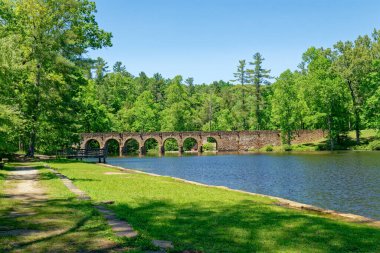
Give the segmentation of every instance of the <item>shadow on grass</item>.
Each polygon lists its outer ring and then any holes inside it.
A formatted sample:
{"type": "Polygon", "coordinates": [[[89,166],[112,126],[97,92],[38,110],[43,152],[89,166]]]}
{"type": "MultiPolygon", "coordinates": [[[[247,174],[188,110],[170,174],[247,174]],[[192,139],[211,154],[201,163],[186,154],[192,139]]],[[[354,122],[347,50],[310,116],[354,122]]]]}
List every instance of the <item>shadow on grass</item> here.
{"type": "MultiPolygon", "coordinates": [[[[54,173],[50,172],[40,172],[39,175],[39,180],[48,180],[57,179],[57,177],[54,173]]],[[[96,181],[101,181],[97,179],[80,178],[76,178],[74,179],[70,179],[75,182],[76,181],[84,181],[82,182],[89,181],[87,182],[96,181]]]]}
{"type": "Polygon", "coordinates": [[[11,217],[10,213],[16,210],[13,205],[4,209],[0,209],[0,233],[0,252],[11,252],[15,251],[36,252],[109,252],[124,246],[126,242],[121,241],[117,243],[107,239],[113,235],[106,231],[108,229],[99,213],[93,208],[89,202],[79,201],[73,198],[67,199],[57,199],[29,202],[27,209],[33,213],[26,216],[11,217]],[[20,231],[25,233],[16,234],[20,231]],[[23,234],[29,235],[24,238],[23,234]],[[38,230],[38,234],[34,233],[38,230]]]}
{"type": "Polygon", "coordinates": [[[57,159],[53,159],[45,160],[44,162],[48,163],[46,164],[53,163],[65,164],[76,163],[86,163],[93,164],[97,162],[93,162],[82,160],[69,159],[63,158],[59,158],[57,159]]]}
{"type": "Polygon", "coordinates": [[[211,203],[208,207],[200,206],[195,203],[178,205],[167,201],[157,201],[141,200],[138,207],[133,208],[127,204],[116,203],[113,208],[120,217],[127,220],[136,228],[154,238],[165,240],[172,240],[180,250],[191,249],[205,250],[205,252],[252,252],[261,251],[265,252],[286,251],[361,252],[380,252],[380,230],[375,228],[361,226],[339,222],[321,217],[314,216],[291,210],[284,209],[271,205],[259,204],[248,200],[235,204],[229,204],[217,202],[211,203]]]}

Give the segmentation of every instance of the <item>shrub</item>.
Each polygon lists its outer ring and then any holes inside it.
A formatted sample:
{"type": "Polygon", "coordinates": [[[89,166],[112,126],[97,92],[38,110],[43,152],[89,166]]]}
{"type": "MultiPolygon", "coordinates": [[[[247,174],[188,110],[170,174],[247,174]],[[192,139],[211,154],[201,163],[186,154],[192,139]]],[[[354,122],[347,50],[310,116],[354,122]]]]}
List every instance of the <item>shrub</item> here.
{"type": "Polygon", "coordinates": [[[285,144],[287,145],[283,145],[283,150],[286,151],[292,151],[292,147],[293,146],[289,145],[285,144]]]}
{"type": "Polygon", "coordinates": [[[265,151],[269,152],[273,151],[273,146],[271,145],[267,145],[264,147],[265,151]]]}
{"type": "Polygon", "coordinates": [[[368,144],[368,148],[371,150],[380,150],[380,140],[375,140],[373,141],[368,144]]]}
{"type": "Polygon", "coordinates": [[[216,149],[215,147],[215,143],[211,143],[207,142],[208,143],[203,144],[203,150],[206,151],[215,151],[216,149]]]}

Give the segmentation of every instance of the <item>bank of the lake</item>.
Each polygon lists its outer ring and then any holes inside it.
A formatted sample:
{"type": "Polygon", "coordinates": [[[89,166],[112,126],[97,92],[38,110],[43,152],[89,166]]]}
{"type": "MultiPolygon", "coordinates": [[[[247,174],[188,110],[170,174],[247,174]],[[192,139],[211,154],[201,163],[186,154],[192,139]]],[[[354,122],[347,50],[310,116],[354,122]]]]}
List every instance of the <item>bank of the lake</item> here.
{"type": "Polygon", "coordinates": [[[315,213],[294,210],[278,206],[269,198],[257,196],[210,187],[195,185],[183,182],[167,177],[160,177],[148,175],[131,171],[125,172],[95,164],[70,162],[62,163],[57,162],[49,164],[74,181],[75,185],[90,195],[93,200],[98,201],[114,200],[115,204],[110,206],[121,218],[127,220],[134,228],[147,237],[173,241],[176,249],[197,249],[206,252],[271,252],[275,251],[288,252],[300,251],[305,252],[347,252],[351,251],[375,252],[380,250],[379,240],[380,236],[380,229],[361,224],[355,224],[324,217],[315,213]]]}
{"type": "Polygon", "coordinates": [[[245,191],[284,198],[299,202],[347,213],[352,213],[380,220],[380,153],[376,152],[349,152],[274,153],[232,154],[179,156],[149,157],[109,158],[108,163],[126,168],[130,168],[152,173],[180,178],[210,185],[217,185],[245,191]]]}

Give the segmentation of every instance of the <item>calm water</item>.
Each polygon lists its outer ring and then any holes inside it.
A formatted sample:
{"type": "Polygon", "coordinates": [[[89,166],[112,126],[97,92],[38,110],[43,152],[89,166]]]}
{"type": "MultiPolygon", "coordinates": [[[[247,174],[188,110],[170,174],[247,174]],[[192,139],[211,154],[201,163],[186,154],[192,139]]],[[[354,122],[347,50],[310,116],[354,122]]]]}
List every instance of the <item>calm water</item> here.
{"type": "Polygon", "coordinates": [[[380,220],[380,152],[345,152],[340,153],[286,154],[260,154],[238,155],[194,156],[170,157],[116,158],[109,158],[107,162],[113,165],[145,171],[163,175],[167,175],[212,185],[219,185],[242,190],[281,197],[325,208],[362,215],[380,220]]]}

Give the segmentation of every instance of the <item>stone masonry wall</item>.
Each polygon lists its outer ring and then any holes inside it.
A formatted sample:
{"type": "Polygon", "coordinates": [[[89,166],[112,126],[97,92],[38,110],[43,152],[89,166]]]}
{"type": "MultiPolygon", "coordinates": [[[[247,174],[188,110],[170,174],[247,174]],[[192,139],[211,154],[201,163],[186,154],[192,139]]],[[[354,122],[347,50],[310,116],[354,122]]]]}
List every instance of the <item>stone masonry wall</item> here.
{"type": "Polygon", "coordinates": [[[315,142],[319,141],[325,137],[326,137],[326,133],[322,130],[298,130],[300,131],[295,131],[293,135],[293,139],[291,143],[293,144],[308,143],[315,142]]]}
{"type": "MultiPolygon", "coordinates": [[[[182,132],[163,132],[141,133],[85,133],[81,134],[81,148],[86,148],[86,145],[90,140],[94,140],[98,141],[101,148],[105,148],[108,141],[112,139],[118,141],[121,153],[121,151],[127,140],[134,139],[139,143],[140,149],[144,146],[145,141],[150,138],[156,139],[161,151],[165,141],[170,138],[174,138],[177,142],[181,152],[184,141],[188,138],[194,138],[197,142],[200,148],[197,150],[201,151],[203,143],[209,137],[213,137],[217,143],[217,151],[247,151],[250,149],[259,149],[267,145],[271,145],[276,146],[281,145],[281,136],[280,131],[272,131],[262,130],[260,131],[226,131],[204,132],[200,131],[182,132]]],[[[321,140],[325,135],[322,130],[299,130],[294,133],[292,144],[315,142],[321,140]]]]}

